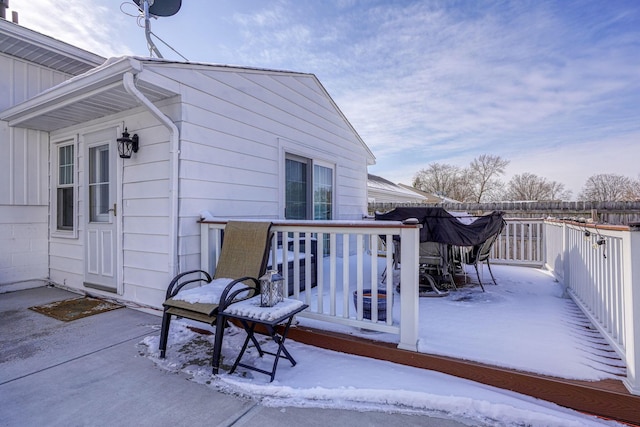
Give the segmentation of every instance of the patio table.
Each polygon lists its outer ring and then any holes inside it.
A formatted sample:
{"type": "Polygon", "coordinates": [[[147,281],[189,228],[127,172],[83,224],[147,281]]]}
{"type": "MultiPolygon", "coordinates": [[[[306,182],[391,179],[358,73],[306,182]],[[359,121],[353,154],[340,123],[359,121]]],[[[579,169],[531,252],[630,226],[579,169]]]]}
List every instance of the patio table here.
{"type": "Polygon", "coordinates": [[[294,367],[297,363],[284,344],[294,316],[309,306],[298,300],[287,298],[271,307],[260,307],[260,295],[257,296],[232,304],[223,311],[224,316],[229,319],[236,319],[241,323],[247,334],[241,350],[230,372],[233,373],[238,366],[268,375],[273,382],[279,359],[284,358],[289,360],[294,367]],[[248,346],[249,340],[253,342],[261,358],[265,353],[275,357],[271,371],[265,370],[240,362],[248,346]],[[258,325],[264,326],[268,334],[279,347],[275,353],[263,350],[255,336],[255,332],[258,325]],[[275,329],[279,325],[285,325],[280,333],[275,329]]]}

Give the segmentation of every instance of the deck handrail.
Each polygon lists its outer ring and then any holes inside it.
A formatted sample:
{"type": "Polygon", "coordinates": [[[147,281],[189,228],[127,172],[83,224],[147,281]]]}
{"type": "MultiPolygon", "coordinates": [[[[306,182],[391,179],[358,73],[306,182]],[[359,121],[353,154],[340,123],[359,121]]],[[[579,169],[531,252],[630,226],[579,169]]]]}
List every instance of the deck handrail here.
{"type": "Polygon", "coordinates": [[[489,261],[493,264],[522,265],[524,266],[541,267],[544,265],[544,223],[543,219],[520,218],[505,218],[506,225],[505,226],[492,247],[489,261]]]}
{"type": "Polygon", "coordinates": [[[546,220],[545,225],[545,244],[546,260],[545,265],[564,286],[566,295],[571,297],[610,344],[626,364],[627,376],[623,383],[632,394],[640,395],[640,227],[634,227],[581,223],[569,221],[546,220]]]}
{"type": "MultiPolygon", "coordinates": [[[[284,274],[286,287],[292,286],[291,297],[303,299],[311,307],[300,316],[344,325],[399,335],[399,348],[417,352],[419,316],[418,303],[419,225],[392,221],[297,221],[273,220],[274,239],[271,254],[273,260],[292,260],[293,275],[284,274]],[[371,320],[363,317],[363,289],[380,286],[390,295],[394,295],[394,278],[399,279],[401,312],[399,321],[394,322],[391,312],[391,304],[387,304],[386,321],[377,308],[377,293],[372,294],[371,320]],[[323,268],[317,268],[317,296],[312,296],[312,258],[323,268]],[[401,240],[399,254],[393,254],[393,245],[379,245],[383,241],[390,242],[393,238],[401,240]],[[343,262],[345,255],[355,257],[355,267],[343,262]],[[282,241],[292,240],[291,253],[286,253],[282,241]],[[385,283],[379,282],[384,270],[397,273],[388,274],[385,283]],[[379,254],[384,260],[382,268],[377,261],[379,254]],[[355,305],[351,299],[355,288],[356,294],[355,305]],[[394,264],[394,255],[399,264],[394,264]],[[337,297],[342,290],[342,299],[337,297]]],[[[631,393],[640,395],[640,276],[640,227],[598,225],[539,219],[506,219],[506,226],[492,249],[491,263],[524,265],[547,268],[564,285],[566,296],[572,298],[626,363],[627,375],[624,383],[631,393]]],[[[212,273],[217,262],[225,221],[201,221],[201,268],[212,273]]]]}
{"type": "MultiPolygon", "coordinates": [[[[293,288],[290,297],[304,300],[310,307],[298,316],[376,331],[399,334],[398,348],[417,351],[419,318],[418,301],[414,296],[418,294],[418,264],[419,224],[394,221],[376,222],[364,220],[360,221],[298,221],[272,220],[272,230],[274,234],[271,251],[271,261],[276,259],[285,280],[285,289],[293,288]],[[389,273],[384,283],[379,282],[385,271],[392,272],[400,269],[400,303],[402,307],[399,322],[393,322],[392,304],[387,304],[386,313],[378,312],[378,292],[371,292],[371,310],[370,319],[363,317],[364,289],[383,288],[391,301],[394,296],[394,273],[389,273]],[[384,252],[384,268],[378,266],[378,240],[383,236],[388,243],[395,238],[400,240],[399,262],[400,268],[394,265],[394,245],[386,245],[384,252]],[[317,294],[324,297],[312,296],[312,275],[314,258],[316,263],[317,285],[317,294]],[[293,273],[290,278],[280,260],[290,260],[293,268],[293,273]],[[350,262],[338,262],[346,257],[355,257],[355,268],[351,269],[350,262]],[[355,306],[351,300],[354,289],[356,294],[355,306]],[[291,246],[282,244],[291,241],[291,246]],[[338,299],[341,290],[342,298],[338,299]],[[322,268],[326,264],[328,269],[322,268]]],[[[201,221],[201,269],[213,274],[220,250],[225,221],[201,221]]]]}

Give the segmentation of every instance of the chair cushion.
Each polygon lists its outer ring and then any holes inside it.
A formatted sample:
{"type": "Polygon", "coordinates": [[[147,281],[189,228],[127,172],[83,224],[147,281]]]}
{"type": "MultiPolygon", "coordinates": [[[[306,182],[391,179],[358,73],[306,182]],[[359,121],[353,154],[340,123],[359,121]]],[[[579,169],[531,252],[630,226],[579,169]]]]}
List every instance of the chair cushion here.
{"type": "MultiPolygon", "coordinates": [[[[178,294],[164,302],[163,306],[171,308],[167,311],[171,314],[178,310],[184,312],[179,316],[192,318],[184,314],[192,312],[196,315],[204,315],[206,321],[206,316],[211,316],[217,308],[224,289],[233,281],[230,278],[214,279],[211,283],[193,288],[181,290],[178,294]]],[[[238,294],[237,299],[241,299],[250,297],[249,290],[238,294]]],[[[247,287],[241,282],[234,285],[233,289],[247,287]]]]}
{"type": "MultiPolygon", "coordinates": [[[[173,300],[177,300],[192,304],[213,304],[218,305],[224,290],[233,280],[230,278],[222,278],[216,279],[207,284],[187,289],[182,289],[178,294],[173,297],[173,300]]],[[[245,291],[236,296],[236,299],[241,299],[249,297],[249,291],[245,291]]],[[[236,284],[231,288],[234,290],[246,288],[245,284],[241,282],[236,284]]]]}
{"type": "MultiPolygon", "coordinates": [[[[229,277],[233,278],[248,277],[259,278],[266,268],[271,222],[251,222],[229,221],[225,227],[221,251],[214,275],[214,279],[229,277]]],[[[253,282],[247,281],[247,285],[254,286],[253,282]]]]}
{"type": "MultiPolygon", "coordinates": [[[[207,285],[181,290],[173,297],[166,300],[163,304],[167,313],[173,315],[212,324],[216,321],[217,310],[223,290],[234,278],[252,277],[257,278],[265,271],[270,235],[271,222],[251,222],[229,221],[225,227],[222,248],[214,276],[214,280],[207,285]]],[[[255,286],[255,282],[248,280],[244,283],[237,283],[238,287],[255,286]]],[[[256,292],[246,292],[238,295],[236,299],[248,298],[256,292]]]]}
{"type": "Polygon", "coordinates": [[[177,316],[211,324],[215,323],[216,319],[218,304],[203,304],[199,303],[193,304],[182,301],[178,301],[171,299],[166,300],[164,304],[167,313],[177,316]]]}

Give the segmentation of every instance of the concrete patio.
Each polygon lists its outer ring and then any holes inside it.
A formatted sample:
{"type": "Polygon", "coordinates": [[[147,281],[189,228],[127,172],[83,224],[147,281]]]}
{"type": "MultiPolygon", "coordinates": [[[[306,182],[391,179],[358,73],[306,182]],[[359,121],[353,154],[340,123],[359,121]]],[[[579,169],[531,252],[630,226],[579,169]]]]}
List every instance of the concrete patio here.
{"type": "Polygon", "coordinates": [[[301,425],[312,426],[325,426],[330,418],[335,425],[435,426],[450,427],[467,425],[456,421],[435,417],[329,409],[289,407],[285,409],[264,406],[256,401],[218,392],[207,387],[187,380],[185,375],[169,373],[159,369],[139,354],[138,344],[142,338],[158,332],[160,320],[157,316],[126,308],[116,310],[68,322],[59,321],[28,309],[32,306],[77,297],[74,293],[50,287],[0,294],[0,393],[3,397],[0,412],[0,426],[78,426],[131,425],[141,426],[192,425],[238,426],[259,424],[263,426],[301,425]]]}

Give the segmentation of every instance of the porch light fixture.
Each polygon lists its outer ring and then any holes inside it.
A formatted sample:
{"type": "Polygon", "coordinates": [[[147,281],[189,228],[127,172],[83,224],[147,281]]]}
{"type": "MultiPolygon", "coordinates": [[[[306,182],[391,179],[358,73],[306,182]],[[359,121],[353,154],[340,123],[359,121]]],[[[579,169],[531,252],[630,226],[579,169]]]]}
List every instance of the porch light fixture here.
{"type": "Polygon", "coordinates": [[[137,134],[134,134],[131,138],[126,127],[125,130],[122,134],[122,137],[117,139],[118,145],[118,150],[120,158],[131,158],[132,152],[137,154],[139,147],[139,139],[137,134]]]}

